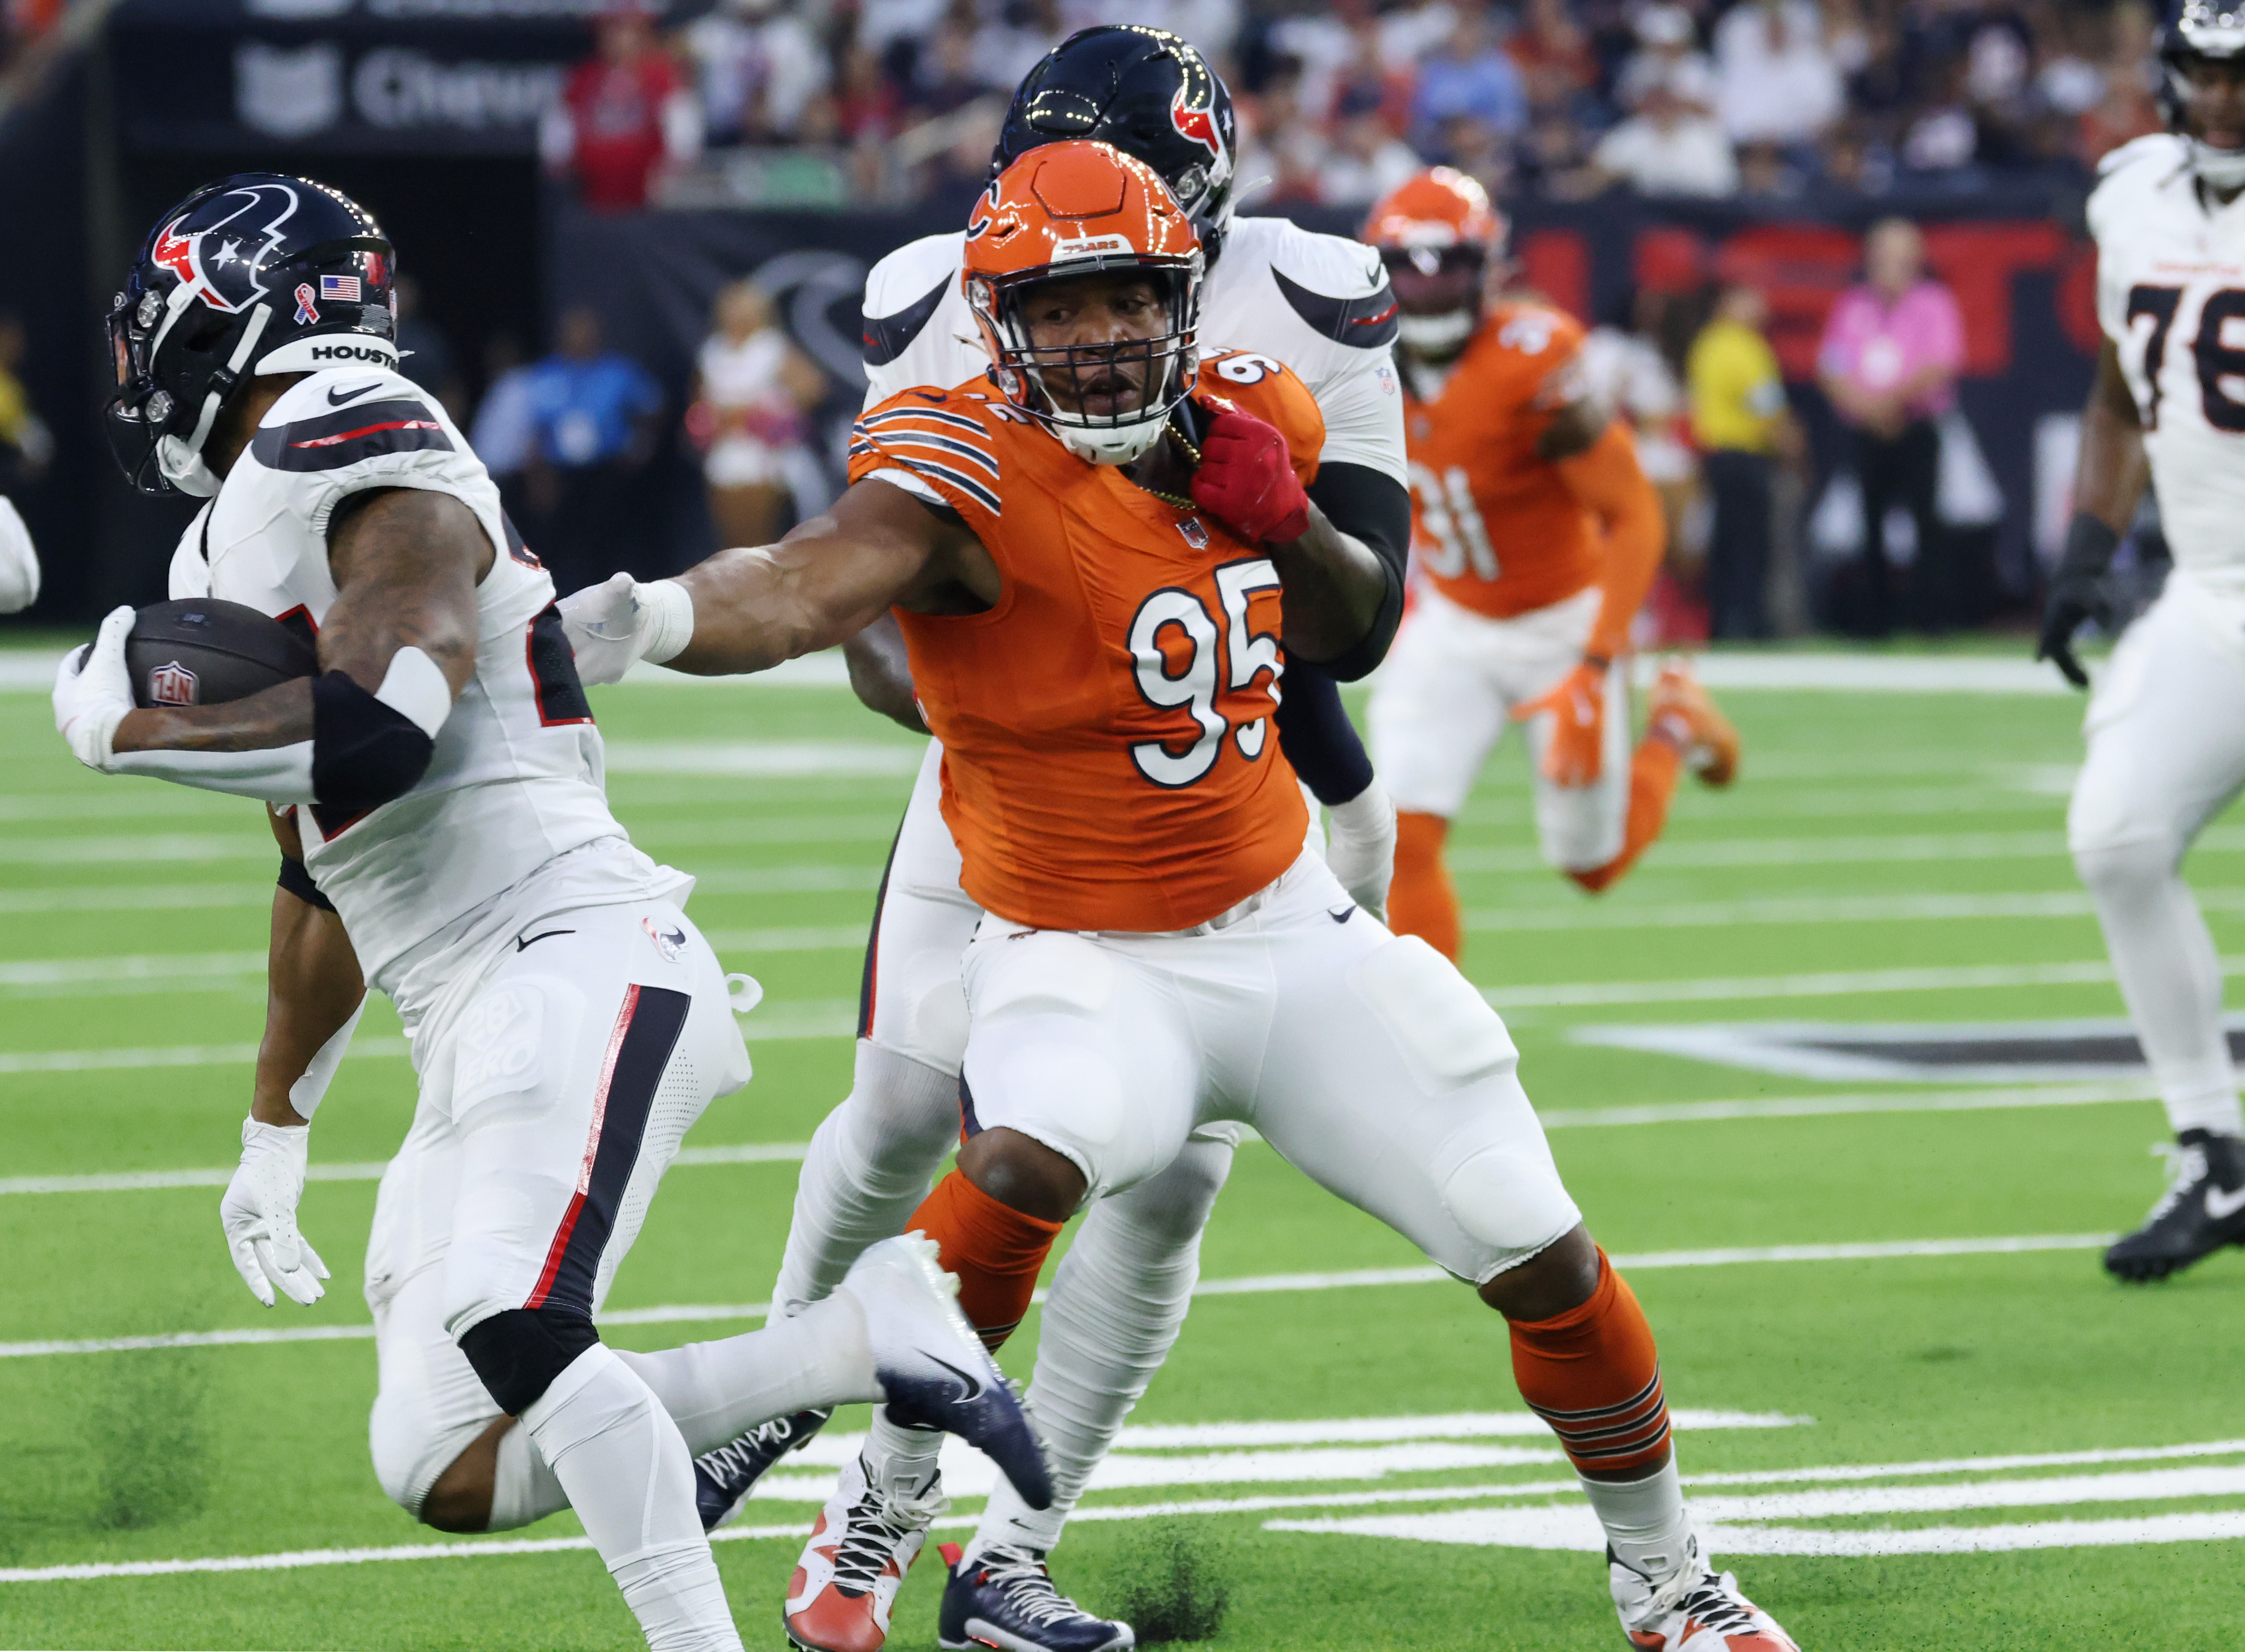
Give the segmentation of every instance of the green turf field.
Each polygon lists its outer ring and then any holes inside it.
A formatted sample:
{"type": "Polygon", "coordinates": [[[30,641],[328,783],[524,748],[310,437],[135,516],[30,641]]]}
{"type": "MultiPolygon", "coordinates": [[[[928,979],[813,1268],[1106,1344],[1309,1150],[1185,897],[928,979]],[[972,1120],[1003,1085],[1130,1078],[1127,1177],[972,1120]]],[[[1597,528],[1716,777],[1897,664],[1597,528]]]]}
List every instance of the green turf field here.
{"type": "MultiPolygon", "coordinates": [[[[2139,1084],[1814,1079],[1581,1039],[1584,1029],[1774,1022],[1997,1022],[2118,1015],[2096,928],[2062,851],[2063,787],[2078,752],[2079,702],[2063,697],[1792,690],[1724,694],[1748,742],[1738,789],[1680,796],[1665,843],[1596,905],[1536,867],[1519,752],[1494,762],[1455,840],[1473,977],[1508,1014],[1561,1164],[1595,1232],[1627,1269],[1659,1334],[1682,1459],[1719,1553],[1810,1651],[2232,1645],[2245,1530],[2245,1429],[2234,1421],[2245,1259],[2218,1258],[2164,1288],[2121,1289],[2096,1266],[2096,1236],[2133,1225],[2160,1186],[2160,1115],[2139,1084]]],[[[259,1309],[227,1262],[215,1210],[246,1102],[274,854],[254,806],[78,770],[52,734],[44,693],[0,694],[0,1647],[629,1649],[634,1626],[568,1516],[504,1540],[445,1539],[411,1524],[376,1488],[365,1449],[375,1363],[357,1285],[376,1166],[404,1132],[413,1099],[394,1017],[377,1005],[318,1120],[302,1224],[336,1275],[316,1309],[259,1309]]],[[[1207,1237],[1204,1299],[1054,1567],[1063,1588],[1108,1608],[1179,1533],[1231,1586],[1224,1649],[1618,1648],[1586,1510],[1512,1389],[1502,1324],[1458,1285],[1421,1281],[1414,1252],[1251,1143],[1207,1237]]],[[[759,1077],[702,1120],[613,1294],[611,1339],[645,1347],[747,1328],[774,1278],[802,1141],[846,1088],[861,937],[918,745],[830,687],[630,686],[598,693],[619,814],[650,852],[703,876],[693,915],[770,996],[748,1024],[759,1077]]],[[[825,1472],[858,1415],[790,1463],[717,1553],[749,1646],[779,1648],[779,1600],[825,1472]]],[[[2245,833],[2217,825],[2193,860],[2218,942],[2241,954],[2245,833]]],[[[906,1585],[891,1646],[932,1649],[939,1580],[931,1562],[906,1585]]],[[[1005,1356],[1026,1376],[1034,1317],[1005,1356]]]]}

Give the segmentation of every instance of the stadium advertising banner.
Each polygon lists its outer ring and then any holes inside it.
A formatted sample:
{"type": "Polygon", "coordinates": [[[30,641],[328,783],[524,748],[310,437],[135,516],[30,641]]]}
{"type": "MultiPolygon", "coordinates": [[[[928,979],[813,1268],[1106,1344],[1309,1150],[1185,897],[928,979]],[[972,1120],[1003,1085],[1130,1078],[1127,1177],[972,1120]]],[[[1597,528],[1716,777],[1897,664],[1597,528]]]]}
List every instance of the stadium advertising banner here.
{"type": "Polygon", "coordinates": [[[558,98],[570,67],[586,55],[599,0],[124,0],[112,30],[112,57],[122,132],[128,145],[247,152],[268,147],[301,153],[412,153],[524,155],[534,153],[539,117],[558,98]]]}

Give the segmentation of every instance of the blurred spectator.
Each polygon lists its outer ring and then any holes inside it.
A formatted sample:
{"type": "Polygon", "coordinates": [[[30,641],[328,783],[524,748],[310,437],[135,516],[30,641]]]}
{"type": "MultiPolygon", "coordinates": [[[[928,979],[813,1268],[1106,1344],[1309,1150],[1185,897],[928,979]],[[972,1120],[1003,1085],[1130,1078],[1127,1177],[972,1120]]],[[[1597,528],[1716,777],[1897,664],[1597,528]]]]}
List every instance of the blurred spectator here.
{"type": "Polygon", "coordinates": [[[1562,108],[1596,83],[1598,69],[1583,31],[1568,13],[1565,0],[1526,0],[1517,26],[1505,44],[1505,51],[1520,71],[1523,89],[1532,109],[1562,108]]]}
{"type": "Polygon", "coordinates": [[[1759,289],[1736,282],[1720,291],[1713,316],[1691,345],[1686,367],[1694,438],[1701,450],[1703,472],[1713,506],[1707,554],[1706,588],[1711,636],[1719,640],[1760,640],[1772,635],[1767,598],[1774,524],[1774,470],[1778,459],[1798,454],[1801,441],[1788,408],[1777,359],[1766,337],[1767,304],[1759,289]]]}
{"type": "Polygon", "coordinates": [[[1692,109],[1665,83],[1655,81],[1643,90],[1638,112],[1609,131],[1593,152],[1592,162],[1602,176],[1646,195],[1724,196],[1736,192],[1740,179],[1729,140],[1718,121],[1692,109]]]}
{"type": "Polygon", "coordinates": [[[1333,145],[1319,171],[1319,198],[1327,205],[1368,206],[1424,168],[1419,156],[1390,129],[1382,112],[1380,90],[1376,86],[1352,85],[1344,91],[1336,115],[1333,145]]]}
{"type": "Polygon", "coordinates": [[[687,28],[684,41],[696,67],[708,140],[714,145],[786,141],[799,135],[808,104],[825,91],[831,78],[831,64],[822,43],[808,21],[773,0],[721,0],[721,4],[687,28]]]}
{"type": "Polygon", "coordinates": [[[1579,357],[1589,391],[1629,425],[1635,437],[1640,466],[1661,494],[1672,552],[1680,538],[1679,525],[1697,469],[1691,450],[1679,437],[1678,423],[1685,410],[1683,391],[1658,343],[1667,301],[1656,291],[1631,292],[1584,339],[1579,357]]]}
{"type": "Polygon", "coordinates": [[[1960,58],[1940,65],[1934,72],[1936,93],[1911,119],[1902,139],[1898,157],[1909,170],[1927,173],[1950,172],[1971,164],[1978,151],[1979,128],[1964,95],[1969,65],[1960,58]]]}
{"type": "Polygon", "coordinates": [[[1950,571],[1936,506],[1941,459],[1937,418],[1953,405],[1964,355],[1963,323],[1956,300],[1945,285],[1925,277],[1923,245],[1916,228],[1903,219],[1887,219],[1874,227],[1865,241],[1865,282],[1841,296],[1828,318],[1819,351],[1819,380],[1837,414],[1853,431],[1863,513],[1864,608],[1855,626],[1867,635],[1884,636],[1894,624],[1884,519],[1897,502],[1908,507],[1916,536],[1913,603],[1919,622],[1929,630],[1943,629],[1951,615],[1950,571]]]}
{"type": "Polygon", "coordinates": [[[794,500],[788,470],[802,460],[806,415],[825,395],[825,377],[776,323],[770,296],[744,279],[722,289],[715,305],[715,328],[698,352],[694,402],[688,413],[688,432],[702,451],[710,516],[722,546],[763,545],[777,538],[794,500]]]}
{"type": "Polygon", "coordinates": [[[1748,198],[1765,201],[1790,199],[1804,193],[1807,180],[1802,170],[1793,163],[1790,152],[1777,144],[1767,142],[1741,146],[1736,152],[1739,194],[1748,198]]]}
{"type": "Polygon", "coordinates": [[[535,430],[531,395],[531,370],[523,359],[520,344],[512,333],[501,332],[489,337],[484,352],[485,389],[470,428],[470,443],[499,488],[504,506],[513,515],[526,520],[531,514],[524,493],[524,475],[531,462],[535,430]]]}
{"type": "Polygon", "coordinates": [[[626,546],[638,542],[630,520],[633,484],[652,455],[665,398],[651,374],[627,356],[604,348],[598,316],[589,309],[577,308],[561,316],[558,350],[531,369],[527,390],[532,435],[525,490],[530,517],[537,525],[534,543],[564,591],[609,574],[624,563],[626,546]]]}
{"type": "Polygon", "coordinates": [[[1399,137],[1409,131],[1412,103],[1415,87],[1415,72],[1407,63],[1400,69],[1388,60],[1385,37],[1379,18],[1366,9],[1349,24],[1350,56],[1343,72],[1333,83],[1333,108],[1352,98],[1372,99],[1391,133],[1399,137]]]}
{"type": "Polygon", "coordinates": [[[630,0],[601,13],[595,24],[596,54],[573,71],[560,102],[550,112],[540,131],[540,150],[548,167],[574,175],[585,204],[597,211],[632,211],[645,206],[663,172],[691,161],[700,151],[702,133],[699,106],[672,58],[655,38],[650,15],[630,0]]]}
{"type": "Polygon", "coordinates": [[[915,104],[926,116],[939,116],[950,113],[987,94],[994,89],[978,68],[977,33],[970,17],[955,10],[920,54],[916,71],[915,104]]]}
{"type": "Polygon", "coordinates": [[[416,277],[401,271],[394,279],[393,296],[395,337],[400,351],[399,372],[436,398],[457,424],[465,424],[468,417],[468,391],[446,337],[426,315],[422,303],[422,290],[416,277]]]}
{"type": "Polygon", "coordinates": [[[1298,103],[1299,71],[1289,63],[1241,112],[1243,127],[1238,166],[1240,194],[1270,206],[1316,201],[1328,147],[1319,126],[1304,116],[1298,103]],[[1260,180],[1267,180],[1267,191],[1254,188],[1260,180]]]}
{"type": "Polygon", "coordinates": [[[975,58],[976,73],[986,84],[1011,91],[1045,55],[1068,34],[1055,0],[1005,0],[995,19],[985,25],[977,37],[975,58]]]}
{"type": "Polygon", "coordinates": [[[1661,86],[1697,113],[1713,113],[1718,103],[1718,89],[1713,65],[1699,48],[1697,28],[1690,10],[1671,0],[1661,0],[1638,11],[1633,33],[1638,47],[1624,66],[1615,86],[1616,101],[1624,109],[1634,110],[1654,85],[1661,86]]]}
{"type": "MultiPolygon", "coordinates": [[[[1527,133],[1514,150],[1512,158],[1522,188],[1543,198],[1563,201],[1586,199],[1610,187],[1610,180],[1597,169],[1579,126],[1564,110],[1550,109],[1536,113],[1527,133]]],[[[1489,139],[1494,152],[1480,159],[1469,145],[1463,153],[1465,163],[1460,167],[1494,194],[1507,183],[1503,151],[1486,128],[1461,118],[1452,124],[1473,127],[1473,136],[1489,139]]]]}
{"type": "MultiPolygon", "coordinates": [[[[1129,21],[1170,31],[1193,44],[1213,63],[1231,53],[1239,35],[1245,13],[1241,0],[1135,0],[1129,9],[1129,21]]],[[[1109,0],[1062,0],[1061,10],[1067,32],[1116,19],[1116,9],[1109,0]]],[[[1346,10],[1345,3],[1336,6],[1336,10],[1346,10]]]]}
{"type": "Polygon", "coordinates": [[[1528,112],[1526,97],[1517,69],[1496,41],[1496,25],[1484,0],[1458,0],[1455,26],[1440,48],[1422,60],[1414,105],[1414,128],[1422,133],[1430,133],[1455,116],[1468,115],[1492,131],[1508,135],[1518,133],[1525,124],[1528,112]]]}
{"type": "Polygon", "coordinates": [[[33,410],[19,374],[29,339],[20,316],[0,311],[0,495],[19,497],[39,479],[53,457],[54,443],[50,429],[33,410]]]}
{"type": "Polygon", "coordinates": [[[2101,19],[2085,10],[2055,9],[2049,16],[2050,37],[2041,65],[2035,74],[2034,94],[2041,105],[2054,113],[2070,119],[2082,116],[2105,100],[2108,72],[2097,58],[2102,35],[2101,19]]]}
{"type": "Polygon", "coordinates": [[[1719,80],[1719,110],[1723,124],[1734,143],[1768,142],[1794,145],[1812,142],[1839,117],[1843,106],[1843,89],[1839,67],[1824,44],[1820,16],[1808,0],[1746,0],[1726,13],[1715,31],[1714,44],[1719,80]]]}
{"type": "MultiPolygon", "coordinates": [[[[1511,192],[1516,168],[1511,148],[1496,130],[1471,115],[1459,114],[1441,123],[1431,157],[1472,176],[1494,200],[1511,192]]],[[[1532,133],[1525,157],[1541,177],[1552,167],[1580,167],[1584,160],[1578,133],[1571,122],[1560,116],[1545,129],[1532,133]]]]}
{"type": "Polygon", "coordinates": [[[1298,66],[1299,82],[1296,93],[1300,109],[1319,120],[1336,112],[1345,85],[1358,75],[1379,73],[1383,65],[1382,53],[1364,54],[1359,27],[1370,23],[1376,31],[1377,22],[1367,0],[1340,0],[1331,6],[1312,6],[1272,20],[1266,32],[1268,49],[1278,58],[1298,66]]]}

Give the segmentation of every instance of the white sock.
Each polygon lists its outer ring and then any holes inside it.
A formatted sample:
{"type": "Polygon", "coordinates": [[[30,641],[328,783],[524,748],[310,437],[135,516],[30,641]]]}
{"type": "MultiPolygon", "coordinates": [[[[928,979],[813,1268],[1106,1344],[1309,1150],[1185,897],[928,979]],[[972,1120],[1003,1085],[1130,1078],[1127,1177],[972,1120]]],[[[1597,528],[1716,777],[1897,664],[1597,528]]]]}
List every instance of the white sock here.
{"type": "Polygon", "coordinates": [[[2179,874],[2180,846],[2167,840],[2149,840],[2075,853],[2076,866],[2093,900],[2121,990],[2174,1132],[2197,1128],[2233,1136],[2245,1135],[2245,1120],[2221,1022],[2222,976],[2214,945],[2198,907],[2179,874]]]}
{"type": "Polygon", "coordinates": [[[869,1485],[899,1495],[917,1496],[925,1491],[936,1474],[944,1436],[933,1429],[906,1428],[889,1421],[885,1406],[874,1409],[868,1437],[861,1454],[869,1485]]]}
{"type": "Polygon", "coordinates": [[[904,1231],[906,1220],[927,1195],[942,1159],[956,1140],[959,1128],[958,1078],[860,1039],[856,1047],[853,1091],[817,1127],[804,1163],[774,1302],[777,1314],[830,1295],[865,1247],[904,1231]]]}
{"type": "Polygon", "coordinates": [[[740,1642],[696,1508],[691,1458],[682,1438],[648,1387],[612,1350],[597,1343],[579,1356],[522,1414],[520,1424],[554,1473],[642,1628],[652,1652],[740,1652],[740,1642]]]}
{"type": "Polygon", "coordinates": [[[1583,1488],[1607,1534],[1608,1543],[1617,1558],[1658,1583],[1670,1574],[1689,1557],[1692,1530],[1672,1452],[1667,1464],[1645,1479],[1626,1482],[1581,1479],[1583,1488]]]}
{"type": "Polygon", "coordinates": [[[1055,1493],[1050,1509],[1031,1511],[1003,1478],[989,1499],[968,1553],[1004,1544],[1050,1552],[1096,1467],[1180,1334],[1199,1269],[1200,1234],[1231,1168],[1233,1150],[1227,1143],[1192,1140],[1163,1173],[1131,1190],[1095,1201],[1057,1272],[1041,1316],[1037,1362],[1026,1400],[1044,1446],[1055,1493]]]}
{"type": "Polygon", "coordinates": [[[758,1331],[648,1353],[617,1350],[617,1356],[643,1380],[674,1420],[692,1453],[698,1456],[765,1422],[812,1408],[881,1400],[861,1308],[845,1295],[812,1304],[791,1318],[774,1321],[758,1331]]]}
{"type": "Polygon", "coordinates": [[[490,1517],[486,1529],[494,1532],[519,1529],[569,1506],[568,1496],[526,1431],[519,1424],[506,1430],[499,1439],[490,1517]]]}

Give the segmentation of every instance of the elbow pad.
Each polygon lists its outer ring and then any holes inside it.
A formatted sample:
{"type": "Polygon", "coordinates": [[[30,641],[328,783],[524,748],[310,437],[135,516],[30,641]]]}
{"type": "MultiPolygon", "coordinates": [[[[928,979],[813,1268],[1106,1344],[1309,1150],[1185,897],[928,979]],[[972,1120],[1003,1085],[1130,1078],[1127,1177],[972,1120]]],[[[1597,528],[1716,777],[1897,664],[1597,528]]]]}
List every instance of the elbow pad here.
{"type": "Polygon", "coordinates": [[[407,646],[394,655],[379,689],[370,694],[343,672],[330,670],[315,679],[311,777],[313,792],[320,805],[360,814],[402,796],[419,782],[432,759],[435,738],[451,710],[451,687],[431,657],[417,647],[407,646]]]}

